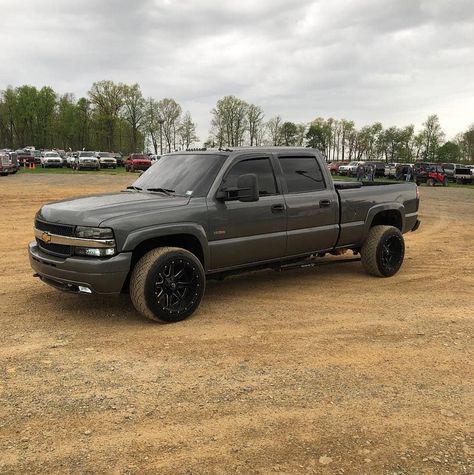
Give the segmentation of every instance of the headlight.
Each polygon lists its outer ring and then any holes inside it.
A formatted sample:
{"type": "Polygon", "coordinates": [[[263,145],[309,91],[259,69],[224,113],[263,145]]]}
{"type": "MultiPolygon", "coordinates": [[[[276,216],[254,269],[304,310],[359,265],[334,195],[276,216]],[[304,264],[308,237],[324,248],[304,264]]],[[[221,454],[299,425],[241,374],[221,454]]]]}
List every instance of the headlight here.
{"type": "Polygon", "coordinates": [[[88,239],[113,239],[114,237],[113,230],[109,228],[100,228],[90,227],[76,226],[76,237],[88,239]]]}

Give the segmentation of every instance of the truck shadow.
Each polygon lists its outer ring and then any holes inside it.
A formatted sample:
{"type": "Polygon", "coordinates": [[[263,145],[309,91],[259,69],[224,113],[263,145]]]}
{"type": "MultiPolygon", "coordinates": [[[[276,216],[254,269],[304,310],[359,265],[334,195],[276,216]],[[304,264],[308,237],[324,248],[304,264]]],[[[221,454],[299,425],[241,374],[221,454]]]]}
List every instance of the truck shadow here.
{"type": "MultiPolygon", "coordinates": [[[[353,262],[347,262],[334,265],[316,265],[309,267],[294,267],[287,270],[277,271],[266,269],[231,275],[220,281],[209,278],[206,283],[206,291],[202,302],[208,311],[212,311],[214,305],[219,306],[236,300],[243,299],[251,295],[254,299],[258,299],[259,291],[264,295],[274,294],[277,301],[277,293],[288,295],[305,286],[311,286],[316,289],[340,284],[342,289],[347,281],[357,275],[366,276],[359,261],[355,258],[353,262]]],[[[152,323],[135,310],[127,294],[117,296],[81,295],[65,293],[60,293],[56,290],[46,287],[42,284],[41,291],[34,293],[28,297],[29,304],[39,309],[41,314],[48,315],[60,320],[77,320],[83,322],[93,322],[99,320],[112,325],[142,325],[147,322],[152,323]]],[[[197,313],[203,312],[202,307],[197,313]]]]}

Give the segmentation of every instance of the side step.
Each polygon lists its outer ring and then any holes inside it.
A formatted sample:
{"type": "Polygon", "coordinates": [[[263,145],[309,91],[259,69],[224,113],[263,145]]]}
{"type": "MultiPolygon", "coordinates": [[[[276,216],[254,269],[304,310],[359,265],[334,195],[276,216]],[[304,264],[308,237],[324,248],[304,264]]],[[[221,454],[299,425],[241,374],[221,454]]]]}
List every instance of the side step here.
{"type": "Polygon", "coordinates": [[[361,261],[361,257],[352,257],[354,258],[349,258],[333,260],[328,259],[326,260],[311,259],[303,261],[298,263],[294,263],[280,266],[281,267],[274,269],[278,271],[291,270],[296,268],[319,267],[325,265],[341,264],[346,263],[353,262],[357,262],[361,261]]]}

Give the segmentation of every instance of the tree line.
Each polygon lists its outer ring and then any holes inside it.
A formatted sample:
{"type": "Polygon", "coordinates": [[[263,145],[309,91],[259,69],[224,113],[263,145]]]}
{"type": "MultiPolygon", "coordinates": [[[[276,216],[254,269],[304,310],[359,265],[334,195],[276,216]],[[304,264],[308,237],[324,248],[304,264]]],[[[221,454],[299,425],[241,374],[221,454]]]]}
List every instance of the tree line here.
{"type": "Polygon", "coordinates": [[[0,92],[0,147],[15,149],[31,145],[41,149],[54,148],[68,150],[78,150],[87,149],[109,151],[119,151],[126,154],[146,150],[148,140],[156,154],[187,148],[198,139],[196,135],[196,127],[189,112],[183,112],[182,108],[174,99],[166,98],[160,100],[144,97],[138,84],[129,85],[110,81],[94,82],[87,95],[76,100],[73,94],[58,94],[50,87],[38,88],[26,85],[15,88],[10,87],[0,92]]]}
{"type": "Polygon", "coordinates": [[[416,133],[414,125],[384,128],[380,121],[357,129],[353,121],[344,119],[318,118],[309,123],[297,123],[286,121],[279,115],[266,120],[263,109],[257,105],[248,103],[234,96],[226,96],[218,100],[211,112],[212,116],[210,134],[206,145],[220,148],[250,145],[303,146],[318,148],[328,160],[380,160],[390,162],[409,162],[417,160],[449,162],[463,161],[474,162],[474,123],[464,132],[460,133],[452,140],[446,141],[437,115],[430,115],[423,124],[421,130],[416,133]]]}
{"type": "MultiPolygon", "coordinates": [[[[92,84],[87,96],[76,100],[73,94],[58,94],[50,87],[38,88],[26,85],[15,88],[10,87],[0,92],[0,146],[15,149],[30,145],[40,148],[55,148],[67,150],[91,149],[126,153],[151,149],[155,154],[186,149],[197,142],[196,127],[189,112],[183,112],[181,105],[171,98],[156,99],[152,97],[145,98],[138,84],[129,85],[110,81],[100,81],[92,84]]],[[[247,145],[306,146],[318,148],[330,160],[381,160],[389,162],[408,162],[418,160],[449,162],[457,161],[474,162],[474,124],[447,142],[437,115],[430,115],[423,124],[421,130],[416,131],[414,125],[385,127],[379,122],[357,128],[352,120],[319,117],[308,123],[297,123],[286,121],[279,115],[266,119],[263,108],[230,95],[219,99],[211,112],[210,135],[204,146],[223,148],[247,145]]]]}

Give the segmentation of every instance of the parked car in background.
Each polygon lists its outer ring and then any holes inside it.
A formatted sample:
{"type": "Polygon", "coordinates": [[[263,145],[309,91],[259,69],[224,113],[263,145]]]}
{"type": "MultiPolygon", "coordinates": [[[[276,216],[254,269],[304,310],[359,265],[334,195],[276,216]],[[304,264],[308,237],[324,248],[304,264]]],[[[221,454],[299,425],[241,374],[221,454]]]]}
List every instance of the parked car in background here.
{"type": "Polygon", "coordinates": [[[364,165],[366,170],[367,170],[370,165],[374,168],[375,174],[374,172],[374,177],[383,177],[385,172],[385,163],[381,162],[371,161],[366,161],[364,165]]]}
{"type": "Polygon", "coordinates": [[[99,160],[100,168],[111,168],[115,169],[117,166],[117,161],[113,153],[109,152],[97,152],[97,155],[96,155],[99,160]]]}
{"type": "Polygon", "coordinates": [[[69,168],[73,168],[74,166],[75,159],[78,157],[79,153],[80,152],[68,152],[66,155],[66,166],[69,168]]]}
{"type": "Polygon", "coordinates": [[[429,186],[433,186],[436,184],[440,184],[444,186],[448,186],[448,178],[443,168],[440,164],[424,163],[419,164],[415,164],[414,169],[414,180],[418,186],[422,183],[425,183],[429,186]]]}
{"type": "Polygon", "coordinates": [[[356,174],[357,168],[360,163],[365,163],[363,162],[356,161],[352,161],[348,163],[349,164],[339,166],[338,173],[343,176],[345,175],[348,176],[355,176],[356,174]]]}
{"type": "Polygon", "coordinates": [[[35,164],[35,158],[32,154],[32,152],[27,150],[20,149],[16,151],[18,161],[21,166],[29,166],[35,164]]]}
{"type": "Polygon", "coordinates": [[[5,154],[8,156],[10,168],[9,174],[13,174],[17,173],[20,167],[20,165],[18,161],[16,152],[14,152],[9,149],[2,149],[1,151],[0,149],[0,154],[5,154]]]}
{"type": "Polygon", "coordinates": [[[12,167],[9,154],[5,151],[0,151],[0,176],[6,176],[12,173],[12,167]]]}
{"type": "Polygon", "coordinates": [[[332,176],[333,175],[337,175],[339,172],[339,170],[340,166],[345,165],[346,165],[350,162],[344,161],[333,161],[327,165],[328,169],[332,176]]]}
{"type": "Polygon", "coordinates": [[[45,151],[47,152],[43,152],[43,155],[41,159],[41,167],[44,168],[62,168],[63,166],[63,161],[60,155],[55,151],[45,151]]]}
{"type": "Polygon", "coordinates": [[[73,165],[73,169],[78,170],[86,169],[99,170],[100,168],[99,160],[96,156],[96,151],[80,151],[74,161],[73,165]]]}
{"type": "Polygon", "coordinates": [[[124,162],[122,154],[119,152],[115,153],[114,154],[114,158],[115,158],[117,162],[117,166],[122,167],[124,166],[124,162]]]}
{"type": "Polygon", "coordinates": [[[384,176],[387,178],[395,178],[396,172],[396,167],[400,164],[396,163],[389,163],[385,165],[384,170],[384,176]]]}
{"type": "Polygon", "coordinates": [[[151,154],[148,155],[150,159],[152,164],[156,163],[161,157],[161,155],[151,154]]]}
{"type": "Polygon", "coordinates": [[[411,164],[403,163],[399,163],[395,168],[395,174],[394,178],[398,180],[406,180],[407,174],[410,173],[411,180],[414,180],[414,176],[415,170],[414,166],[411,164]]]}
{"type": "Polygon", "coordinates": [[[472,176],[471,171],[469,167],[464,165],[453,163],[442,163],[441,165],[445,171],[448,180],[461,184],[472,183],[472,176]]]}
{"type": "Polygon", "coordinates": [[[42,164],[41,163],[41,160],[42,154],[40,150],[38,150],[34,149],[36,150],[31,150],[30,152],[33,156],[35,160],[35,164],[38,165],[42,164]]]}
{"type": "Polygon", "coordinates": [[[144,171],[151,167],[151,162],[150,158],[146,155],[137,153],[132,153],[125,162],[125,168],[127,172],[133,172],[136,170],[142,170],[144,171]]]}

